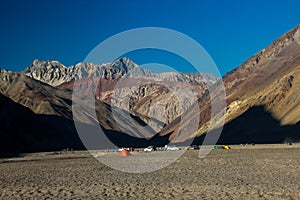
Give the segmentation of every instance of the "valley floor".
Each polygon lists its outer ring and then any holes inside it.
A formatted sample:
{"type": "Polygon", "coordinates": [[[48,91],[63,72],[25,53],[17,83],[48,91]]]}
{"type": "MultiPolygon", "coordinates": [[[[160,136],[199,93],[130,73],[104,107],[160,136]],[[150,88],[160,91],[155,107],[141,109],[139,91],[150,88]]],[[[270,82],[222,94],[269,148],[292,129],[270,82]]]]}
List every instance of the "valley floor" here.
{"type": "MultiPolygon", "coordinates": [[[[229,150],[213,150],[205,159],[198,159],[198,150],[189,150],[179,159],[169,166],[154,172],[139,174],[126,173],[109,168],[92,157],[86,152],[47,153],[29,154],[15,158],[0,158],[0,199],[300,199],[300,144],[290,145],[282,144],[276,145],[234,146],[229,150]]],[[[155,152],[163,160],[167,152],[155,152]]],[[[144,154],[135,152],[134,154],[144,154]]]]}

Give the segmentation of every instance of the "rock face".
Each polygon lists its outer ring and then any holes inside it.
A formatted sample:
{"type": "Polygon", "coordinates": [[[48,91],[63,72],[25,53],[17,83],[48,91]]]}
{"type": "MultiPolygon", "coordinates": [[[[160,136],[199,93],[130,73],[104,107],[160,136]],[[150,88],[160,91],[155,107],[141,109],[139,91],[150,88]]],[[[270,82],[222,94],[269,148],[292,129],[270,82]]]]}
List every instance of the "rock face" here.
{"type": "Polygon", "coordinates": [[[47,61],[43,62],[35,60],[32,65],[27,68],[23,71],[25,75],[53,86],[57,86],[60,88],[66,88],[72,90],[74,85],[75,79],[77,84],[85,84],[87,87],[80,86],[81,90],[80,93],[89,94],[95,91],[97,99],[127,111],[134,115],[138,115],[144,119],[156,132],[160,131],[162,127],[169,123],[178,117],[200,97],[206,89],[217,81],[217,78],[213,75],[201,73],[177,73],[173,72],[155,73],[149,70],[141,68],[136,64],[127,58],[122,58],[111,63],[99,65],[80,63],[74,66],[66,67],[56,61],[47,61]]]}
{"type": "Polygon", "coordinates": [[[112,94],[107,94],[108,99],[102,99],[106,101],[110,100],[110,104],[121,108],[127,110],[132,113],[138,113],[149,118],[149,120],[145,119],[145,120],[154,130],[159,131],[166,125],[170,123],[189,109],[198,99],[208,87],[205,85],[176,82],[168,82],[160,81],[144,82],[141,80],[134,79],[134,83],[132,83],[132,78],[127,81],[125,80],[125,84],[121,84],[122,86],[114,89],[113,91],[108,91],[112,94]]]}
{"type": "MultiPolygon", "coordinates": [[[[226,94],[226,99],[227,103],[225,125],[222,135],[219,142],[232,143],[242,143],[257,142],[261,143],[278,142],[283,142],[287,140],[293,140],[298,141],[300,137],[296,130],[299,130],[300,112],[300,96],[299,92],[300,86],[300,45],[299,41],[300,25],[280,37],[269,46],[258,53],[246,61],[238,68],[226,74],[223,78],[226,94]]],[[[210,118],[210,99],[207,93],[199,102],[200,107],[205,108],[202,112],[199,126],[198,135],[206,134],[210,118]]],[[[174,123],[166,127],[161,133],[161,135],[176,134],[179,124],[174,123]]],[[[216,83],[213,92],[217,97],[220,92],[220,88],[216,83]]]]}

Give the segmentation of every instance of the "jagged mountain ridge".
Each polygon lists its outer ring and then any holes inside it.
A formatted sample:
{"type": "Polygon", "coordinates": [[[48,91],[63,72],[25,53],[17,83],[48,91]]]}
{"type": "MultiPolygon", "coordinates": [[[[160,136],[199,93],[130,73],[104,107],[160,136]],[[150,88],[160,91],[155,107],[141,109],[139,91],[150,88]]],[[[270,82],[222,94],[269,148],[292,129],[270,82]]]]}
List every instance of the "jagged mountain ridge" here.
{"type": "Polygon", "coordinates": [[[73,90],[74,82],[85,85],[86,87],[81,86],[82,90],[79,93],[86,94],[91,94],[91,90],[96,90],[96,98],[101,101],[111,104],[117,102],[113,105],[125,110],[134,115],[145,116],[144,120],[155,130],[159,132],[164,125],[169,123],[182,114],[195,100],[195,98],[199,98],[209,86],[216,82],[217,77],[209,74],[201,73],[180,73],[174,72],[154,73],[151,71],[140,67],[128,58],[121,58],[109,64],[96,65],[89,63],[80,63],[74,66],[66,67],[56,61],[41,61],[35,60],[32,65],[25,69],[23,73],[28,76],[54,86],[61,88],[65,88],[73,90]],[[194,99],[187,95],[184,97],[185,88],[188,88],[194,92],[194,99]],[[182,90],[179,93],[184,100],[184,104],[179,102],[180,100],[172,93],[182,90]],[[129,102],[125,99],[131,95],[129,102]],[[118,83],[121,78],[123,82],[122,84],[118,83]],[[88,80],[89,84],[85,84],[88,80]],[[95,85],[99,86],[95,89],[95,85]],[[165,115],[164,109],[167,113],[165,115]]]}
{"type": "Polygon", "coordinates": [[[123,76],[127,72],[138,66],[132,62],[128,59],[121,59],[109,64],[96,65],[91,63],[85,63],[81,62],[74,66],[67,67],[57,61],[40,61],[36,59],[32,64],[23,71],[24,74],[32,78],[43,82],[53,86],[57,86],[62,84],[76,79],[80,79],[85,78],[91,76],[97,77],[101,77],[109,80],[117,78],[123,76]]]}
{"type": "Polygon", "coordinates": [[[44,61],[34,60],[32,64],[25,69],[21,72],[30,77],[48,84],[54,86],[58,86],[64,83],[89,77],[102,78],[107,80],[111,80],[120,78],[126,75],[131,78],[149,78],[157,80],[166,81],[175,81],[197,83],[202,83],[207,81],[210,83],[214,83],[218,78],[210,74],[200,73],[179,73],[175,72],[155,73],[147,69],[144,69],[140,67],[131,60],[127,58],[121,58],[111,63],[101,64],[99,65],[91,63],[86,63],[82,62],[75,65],[67,67],[57,61],[44,61]]]}

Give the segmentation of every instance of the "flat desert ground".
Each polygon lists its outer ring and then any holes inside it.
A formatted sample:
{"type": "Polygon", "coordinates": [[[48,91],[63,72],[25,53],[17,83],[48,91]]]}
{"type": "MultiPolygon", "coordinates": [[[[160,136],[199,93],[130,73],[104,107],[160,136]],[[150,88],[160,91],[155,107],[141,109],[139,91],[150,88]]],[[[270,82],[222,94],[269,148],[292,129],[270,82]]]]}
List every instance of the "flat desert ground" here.
{"type": "MultiPolygon", "coordinates": [[[[300,144],[289,145],[285,144],[277,145],[234,146],[229,150],[213,150],[204,159],[198,159],[198,150],[189,150],[172,164],[157,171],[145,173],[127,173],[110,168],[92,157],[88,152],[84,151],[67,152],[63,153],[56,152],[28,154],[13,158],[0,158],[0,199],[7,199],[300,199],[300,144]]],[[[146,155],[154,155],[158,159],[164,160],[170,152],[153,152],[146,155]]],[[[132,158],[140,158],[146,154],[142,152],[134,152],[132,158]]],[[[111,153],[106,157],[113,156],[119,161],[125,157],[119,158],[116,153],[111,153]]],[[[142,162],[146,166],[152,165],[146,161],[142,162]]],[[[124,166],[124,168],[132,166],[124,166]]]]}

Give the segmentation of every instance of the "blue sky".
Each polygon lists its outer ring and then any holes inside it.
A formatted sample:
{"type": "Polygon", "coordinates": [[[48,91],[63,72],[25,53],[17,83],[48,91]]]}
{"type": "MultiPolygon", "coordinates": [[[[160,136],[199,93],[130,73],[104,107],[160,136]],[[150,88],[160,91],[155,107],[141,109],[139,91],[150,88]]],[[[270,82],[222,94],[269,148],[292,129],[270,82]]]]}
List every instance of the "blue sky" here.
{"type": "MultiPolygon", "coordinates": [[[[118,0],[105,0],[85,1],[67,0],[63,1],[55,0],[50,1],[46,0],[23,0],[1,1],[0,14],[1,25],[0,30],[0,67],[15,71],[20,71],[32,63],[35,58],[42,60],[57,60],[66,65],[73,65],[84,60],[90,51],[101,42],[110,36],[129,29],[141,27],[162,27],[176,30],[190,36],[202,45],[214,60],[222,74],[227,72],[237,67],[248,58],[269,44],[278,37],[300,23],[300,0],[275,1],[269,0],[261,1],[257,0],[245,1],[221,0],[175,1],[118,0]]],[[[194,69],[182,60],[166,53],[148,50],[144,52],[138,52],[129,54],[133,60],[139,64],[150,62],[157,62],[173,66],[179,71],[193,71],[194,69]]]]}

